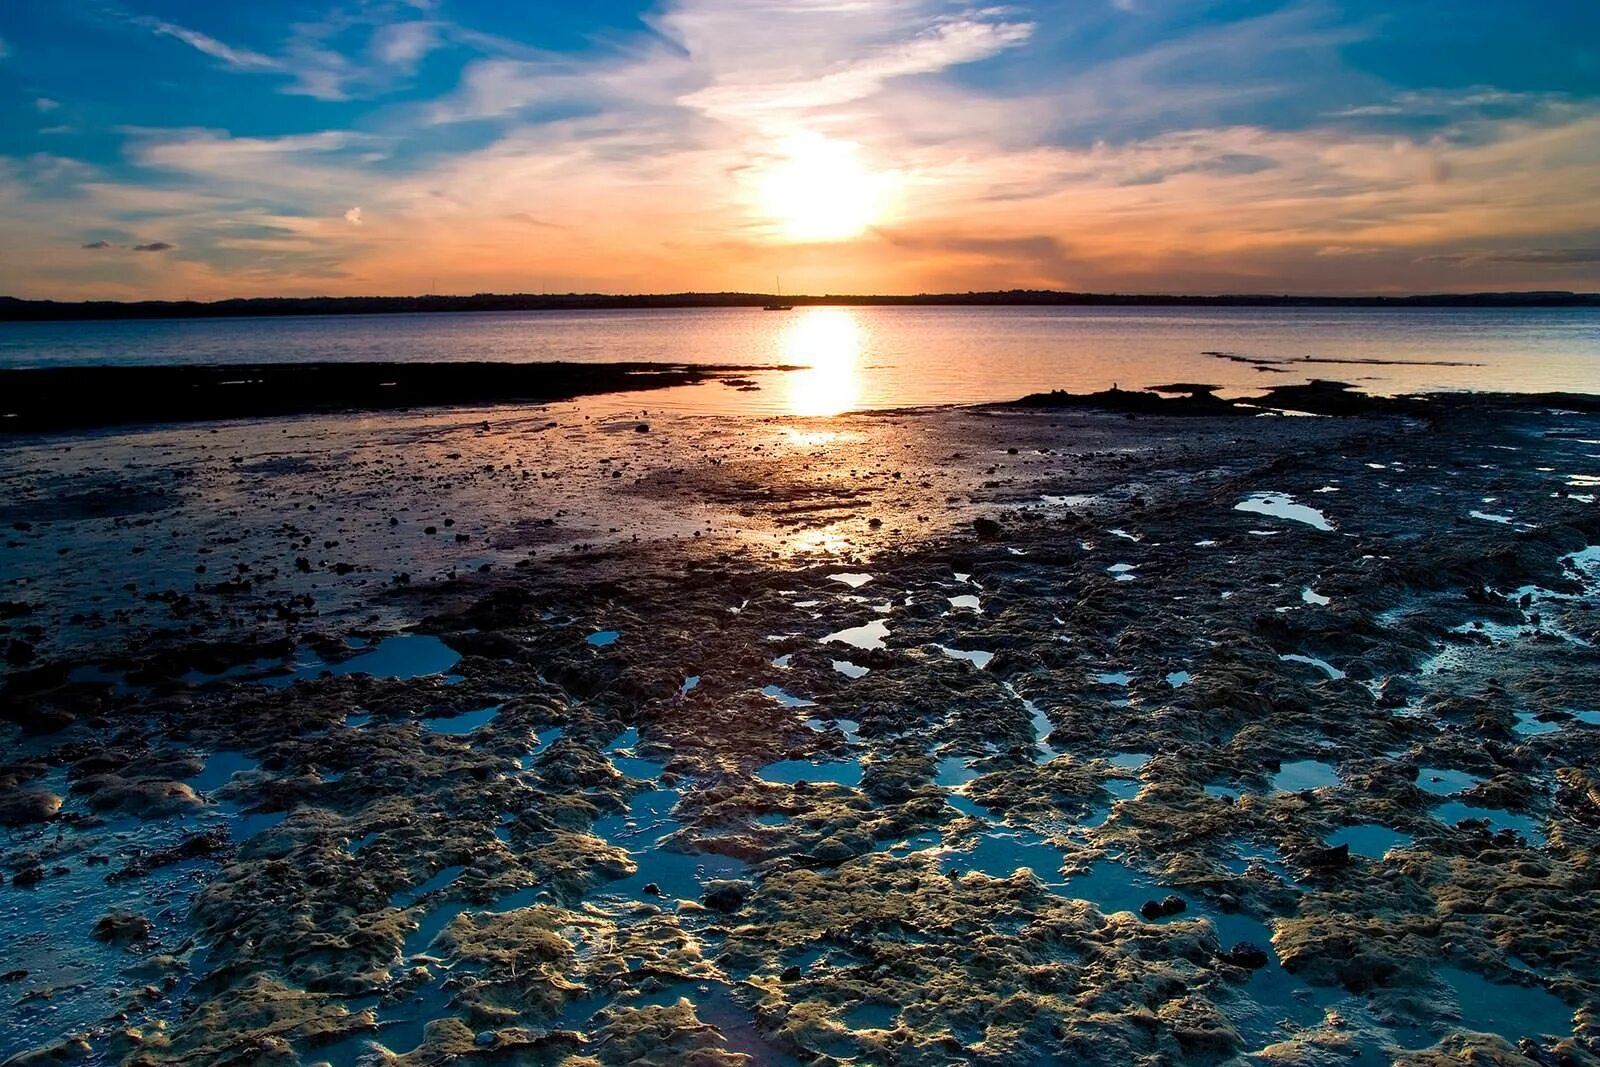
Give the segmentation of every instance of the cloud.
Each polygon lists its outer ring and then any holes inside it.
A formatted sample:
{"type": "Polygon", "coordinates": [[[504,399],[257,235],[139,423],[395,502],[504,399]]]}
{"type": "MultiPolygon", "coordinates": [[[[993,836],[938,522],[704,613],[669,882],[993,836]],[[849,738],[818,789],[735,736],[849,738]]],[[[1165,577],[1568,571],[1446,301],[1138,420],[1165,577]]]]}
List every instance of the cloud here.
{"type": "Polygon", "coordinates": [[[34,102],[35,109],[41,113],[47,113],[58,109],[61,105],[58,101],[45,97],[39,97],[34,102]]]}
{"type": "Polygon", "coordinates": [[[172,23],[150,18],[138,18],[136,22],[146,26],[157,35],[172,37],[213,58],[218,59],[231,68],[247,71],[277,71],[282,69],[281,63],[271,57],[250,50],[234,48],[206,34],[172,23]]]}
{"type": "Polygon", "coordinates": [[[1600,247],[1576,247],[1572,248],[1531,248],[1492,250],[1476,250],[1436,254],[1417,258],[1418,262],[1473,265],[1499,263],[1554,265],[1577,265],[1600,264],[1600,247]]]}
{"type": "Polygon", "coordinates": [[[387,24],[380,27],[372,36],[368,49],[380,62],[400,68],[411,69],[426,55],[442,42],[441,24],[425,21],[412,21],[387,24]]]}
{"type": "Polygon", "coordinates": [[[13,50],[8,44],[4,37],[0,37],[0,61],[13,54],[13,50]]]}
{"type": "Polygon", "coordinates": [[[359,205],[346,210],[343,216],[346,221],[357,226],[363,225],[362,209],[359,205]]]}
{"type": "Polygon", "coordinates": [[[97,240],[81,245],[81,249],[88,250],[101,251],[118,249],[144,253],[157,253],[172,250],[176,245],[163,241],[156,241],[142,244],[122,245],[115,245],[105,240],[97,240]]]}

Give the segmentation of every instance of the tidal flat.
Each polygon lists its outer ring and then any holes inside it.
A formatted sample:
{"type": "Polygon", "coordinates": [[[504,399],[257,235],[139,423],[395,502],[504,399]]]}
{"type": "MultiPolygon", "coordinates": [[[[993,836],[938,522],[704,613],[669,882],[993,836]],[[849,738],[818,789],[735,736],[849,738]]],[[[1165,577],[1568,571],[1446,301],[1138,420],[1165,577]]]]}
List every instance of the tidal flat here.
{"type": "Polygon", "coordinates": [[[0,451],[0,638],[8,664],[0,706],[0,1058],[15,1064],[997,1064],[1584,1064],[1600,1062],[1600,508],[1600,413],[1537,397],[1422,400],[1335,417],[1099,410],[1042,396],[1024,405],[755,420],[657,413],[609,396],[541,407],[294,418],[9,440],[0,451]]]}

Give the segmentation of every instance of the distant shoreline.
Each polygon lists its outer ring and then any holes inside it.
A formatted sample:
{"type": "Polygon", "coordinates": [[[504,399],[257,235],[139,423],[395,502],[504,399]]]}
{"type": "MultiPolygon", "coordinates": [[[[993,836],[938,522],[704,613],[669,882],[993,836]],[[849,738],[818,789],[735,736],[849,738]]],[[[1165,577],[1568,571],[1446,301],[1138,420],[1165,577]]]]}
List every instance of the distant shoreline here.
{"type": "MultiPolygon", "coordinates": [[[[660,294],[506,294],[240,298],[211,301],[94,301],[68,302],[0,297],[0,322],[77,321],[425,313],[706,308],[757,308],[777,300],[773,293],[686,293],[660,294]]],[[[1300,296],[1263,294],[1171,295],[1083,293],[1046,290],[997,291],[906,295],[784,295],[782,301],[793,306],[1234,307],[1291,308],[1476,308],[1499,309],[1542,308],[1600,308],[1600,294],[1558,291],[1376,296],[1300,296]]]]}

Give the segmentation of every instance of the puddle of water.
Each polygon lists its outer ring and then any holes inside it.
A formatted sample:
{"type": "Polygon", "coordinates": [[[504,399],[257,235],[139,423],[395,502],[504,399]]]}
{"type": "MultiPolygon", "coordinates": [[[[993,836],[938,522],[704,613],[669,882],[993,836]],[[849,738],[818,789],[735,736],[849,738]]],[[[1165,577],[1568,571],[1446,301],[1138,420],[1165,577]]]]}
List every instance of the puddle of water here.
{"type": "Polygon", "coordinates": [[[1258,492],[1249,495],[1233,507],[1237,511],[1264,515],[1306,524],[1323,531],[1332,531],[1334,527],[1319,509],[1295,503],[1289,494],[1268,492],[1258,492]]]}
{"type": "Polygon", "coordinates": [[[1136,578],[1133,572],[1137,569],[1137,565],[1121,562],[1107,567],[1106,571],[1114,576],[1114,580],[1121,582],[1132,581],[1136,578]]]}
{"type": "Polygon", "coordinates": [[[1318,593],[1308,585],[1302,589],[1301,596],[1303,602],[1310,605],[1317,606],[1325,606],[1331,603],[1331,598],[1318,593]]]}
{"type": "Polygon", "coordinates": [[[1103,672],[1090,675],[1097,684],[1124,687],[1131,682],[1131,675],[1123,672],[1103,672]]]}
{"type": "Polygon", "coordinates": [[[862,768],[858,759],[843,759],[830,761],[788,760],[778,761],[762,767],[758,773],[760,777],[769,782],[787,784],[793,784],[802,780],[811,783],[831,783],[852,788],[861,782],[862,768]]]}
{"type": "Polygon", "coordinates": [[[1138,772],[1149,762],[1152,757],[1150,753],[1136,752],[1126,752],[1116,754],[1107,758],[1107,762],[1120,769],[1132,772],[1138,772]]]}
{"type": "Polygon", "coordinates": [[[451,716],[420,720],[423,728],[434,733],[446,735],[462,735],[469,734],[485,725],[495,718],[502,705],[497,704],[451,716]]]}
{"type": "Polygon", "coordinates": [[[564,735],[564,727],[554,726],[534,734],[535,749],[519,758],[519,763],[521,770],[525,771],[531,768],[544,753],[547,749],[564,735]]]}
{"type": "Polygon", "coordinates": [[[636,727],[628,727],[608,745],[604,752],[618,771],[631,778],[646,780],[652,780],[660,776],[665,768],[665,764],[660,761],[629,754],[639,742],[639,734],[636,727]]]}
{"type": "Polygon", "coordinates": [[[878,852],[886,852],[898,856],[919,852],[942,846],[943,837],[939,831],[929,830],[898,840],[890,839],[880,843],[874,850],[878,852]]]}
{"type": "Polygon", "coordinates": [[[813,730],[822,731],[826,729],[831,725],[837,727],[843,734],[848,742],[859,742],[859,724],[856,720],[845,718],[824,719],[820,718],[812,718],[807,720],[807,726],[813,730]]]}
{"type": "Polygon", "coordinates": [[[1496,1033],[1515,1044],[1520,1038],[1538,1035],[1556,1035],[1571,1037],[1574,1010],[1544,988],[1493,982],[1475,973],[1456,968],[1440,966],[1435,969],[1436,976],[1446,983],[1455,995],[1462,1021],[1468,1029],[1496,1033]]]}
{"type": "Polygon", "coordinates": [[[976,612],[981,612],[979,595],[973,594],[961,594],[963,595],[952,596],[947,598],[953,610],[968,610],[976,612]]]}
{"type": "Polygon", "coordinates": [[[1514,521],[1511,516],[1488,513],[1477,510],[1471,510],[1468,515],[1472,518],[1497,524],[1508,525],[1514,521]]]}
{"type": "Polygon", "coordinates": [[[935,769],[935,783],[948,789],[957,788],[979,777],[981,772],[972,768],[970,758],[961,756],[949,756],[938,759],[935,769]]]}
{"type": "Polygon", "coordinates": [[[1574,718],[1584,723],[1591,725],[1600,725],[1600,710],[1586,710],[1574,712],[1574,718]]]}
{"type": "Polygon", "coordinates": [[[880,1003],[861,1003],[845,1011],[841,1016],[841,1020],[846,1027],[853,1031],[884,1030],[893,1030],[900,1011],[898,1006],[880,1003]]]}
{"type": "Polygon", "coordinates": [[[787,708],[815,707],[815,702],[807,698],[796,696],[775,685],[768,685],[759,690],[763,695],[787,708]]]}
{"type": "Polygon", "coordinates": [[[964,660],[972,664],[979,669],[985,668],[992,660],[995,654],[993,652],[978,650],[961,650],[942,645],[935,645],[946,657],[964,660]]]}
{"type": "Polygon", "coordinates": [[[1392,850],[1409,847],[1414,841],[1411,836],[1379,824],[1357,824],[1343,827],[1328,838],[1328,845],[1335,847],[1347,843],[1350,852],[1372,859],[1380,859],[1392,850]]]}
{"type": "Polygon", "coordinates": [[[320,677],[325,673],[336,677],[364,674],[374,678],[403,680],[427,676],[446,674],[447,681],[460,679],[447,673],[461,659],[460,655],[435,636],[418,634],[400,634],[384,638],[357,655],[338,663],[328,663],[307,649],[300,649],[291,673],[262,679],[263,684],[275,687],[286,687],[300,680],[320,677]]]}
{"type": "Polygon", "coordinates": [[[887,623],[880,619],[871,621],[858,626],[846,628],[826,635],[819,639],[821,644],[844,643],[863,650],[876,650],[884,648],[884,640],[890,633],[887,623]]]}
{"type": "Polygon", "coordinates": [[[455,865],[445,867],[414,888],[408,890],[404,889],[397,891],[391,899],[390,904],[395,907],[408,907],[426,894],[444,888],[462,874],[465,866],[455,865]]]}
{"type": "Polygon", "coordinates": [[[754,821],[757,825],[768,826],[777,826],[782,825],[790,821],[790,816],[784,813],[778,812],[760,815],[754,821]]]}
{"type": "Polygon", "coordinates": [[[220,751],[207,756],[204,767],[199,774],[187,780],[192,789],[199,793],[206,793],[215,790],[228,783],[235,774],[257,770],[260,762],[237,751],[220,751]]]}
{"type": "Polygon", "coordinates": [[[343,723],[347,728],[358,729],[365,726],[370,723],[373,717],[370,713],[359,713],[355,714],[348,714],[345,718],[343,723]]]}
{"type": "Polygon", "coordinates": [[[1416,784],[1421,790],[1436,795],[1448,795],[1464,791],[1476,786],[1480,780],[1471,774],[1457,770],[1424,766],[1420,768],[1416,784]]]}
{"type": "Polygon", "coordinates": [[[1327,763],[1311,760],[1300,760],[1281,764],[1280,770],[1271,778],[1272,789],[1278,793],[1294,792],[1325,787],[1335,787],[1340,784],[1335,768],[1327,763]]]}
{"type": "Polygon", "coordinates": [[[643,896],[646,884],[655,883],[664,899],[699,899],[702,884],[709,880],[739,878],[747,872],[747,865],[738,859],[712,854],[684,853],[661,847],[661,840],[680,826],[671,813],[679,797],[677,789],[658,789],[637,793],[631,799],[626,813],[605,816],[595,822],[593,832],[615,846],[627,849],[638,867],[634,875],[609,883],[604,890],[609,894],[630,897],[643,896]]]}
{"type": "Polygon", "coordinates": [[[835,573],[827,576],[829,580],[839,582],[853,589],[862,587],[873,580],[872,575],[864,573],[835,573]]]}
{"type": "Polygon", "coordinates": [[[1516,722],[1513,726],[1513,731],[1520,736],[1536,736],[1551,733],[1560,729],[1560,724],[1556,722],[1542,721],[1536,718],[1536,712],[1526,711],[1518,711],[1516,715],[1516,722]]]}
{"type": "Polygon", "coordinates": [[[1020,869],[1027,868],[1045,885],[1060,885],[1062,881],[1061,868],[1064,859],[1061,850],[1033,832],[997,825],[980,835],[964,850],[948,849],[939,856],[943,872],[960,871],[976,871],[995,878],[1009,878],[1020,869]]]}
{"type": "Polygon", "coordinates": [[[858,679],[869,673],[870,668],[858,665],[846,660],[831,660],[831,666],[833,670],[851,679],[858,679]]]}
{"type": "Polygon", "coordinates": [[[698,687],[700,683],[700,676],[696,675],[691,675],[686,678],[680,686],[679,693],[680,697],[686,696],[689,692],[698,687]]]}
{"type": "Polygon", "coordinates": [[[792,654],[785,654],[774,658],[770,661],[772,666],[782,669],[791,669],[792,654]]]}
{"type": "Polygon", "coordinates": [[[620,636],[620,631],[614,630],[602,630],[587,635],[584,639],[585,643],[593,647],[606,647],[616,642],[620,636]]]}
{"type": "Polygon", "coordinates": [[[1501,809],[1479,807],[1462,801],[1446,801],[1435,809],[1434,816],[1451,827],[1464,819],[1487,820],[1491,831],[1497,832],[1503,829],[1508,829],[1519,833],[1533,845],[1542,846],[1546,840],[1541,820],[1531,815],[1511,812],[1501,809]]]}
{"type": "Polygon", "coordinates": [[[1331,680],[1339,680],[1345,678],[1346,674],[1320,658],[1312,657],[1300,654],[1286,654],[1279,657],[1281,661],[1299,663],[1315,667],[1324,673],[1331,680]]]}

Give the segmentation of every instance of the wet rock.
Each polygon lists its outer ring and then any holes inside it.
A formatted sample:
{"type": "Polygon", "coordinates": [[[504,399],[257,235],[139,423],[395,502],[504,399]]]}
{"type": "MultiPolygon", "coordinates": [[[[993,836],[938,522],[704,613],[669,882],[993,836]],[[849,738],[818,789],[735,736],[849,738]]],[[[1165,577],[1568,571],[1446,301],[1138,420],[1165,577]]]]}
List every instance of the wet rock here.
{"type": "Polygon", "coordinates": [[[142,940],[152,932],[153,925],[149,919],[141,915],[125,911],[112,911],[104,915],[96,922],[91,935],[100,941],[117,944],[126,944],[142,940]]]}
{"type": "Polygon", "coordinates": [[[1251,943],[1242,941],[1236,943],[1220,957],[1234,966],[1253,970],[1265,967],[1269,961],[1269,955],[1265,950],[1251,943]]]}
{"type": "Polygon", "coordinates": [[[1153,919],[1165,917],[1181,913],[1187,910],[1187,904],[1184,899],[1174,894],[1170,894],[1158,900],[1154,899],[1145,901],[1140,908],[1140,914],[1147,919],[1153,919]]]}
{"type": "Polygon", "coordinates": [[[730,912],[737,910],[749,896],[752,890],[751,883],[735,880],[715,880],[707,883],[703,899],[705,905],[715,911],[730,912]]]}
{"type": "Polygon", "coordinates": [[[974,519],[972,525],[975,533],[981,540],[995,540],[1001,538],[1004,533],[1004,529],[1000,522],[988,516],[981,516],[974,519]]]}
{"type": "Polygon", "coordinates": [[[17,826],[49,820],[59,812],[63,798],[44,790],[14,789],[0,794],[0,825],[17,826]]]}

